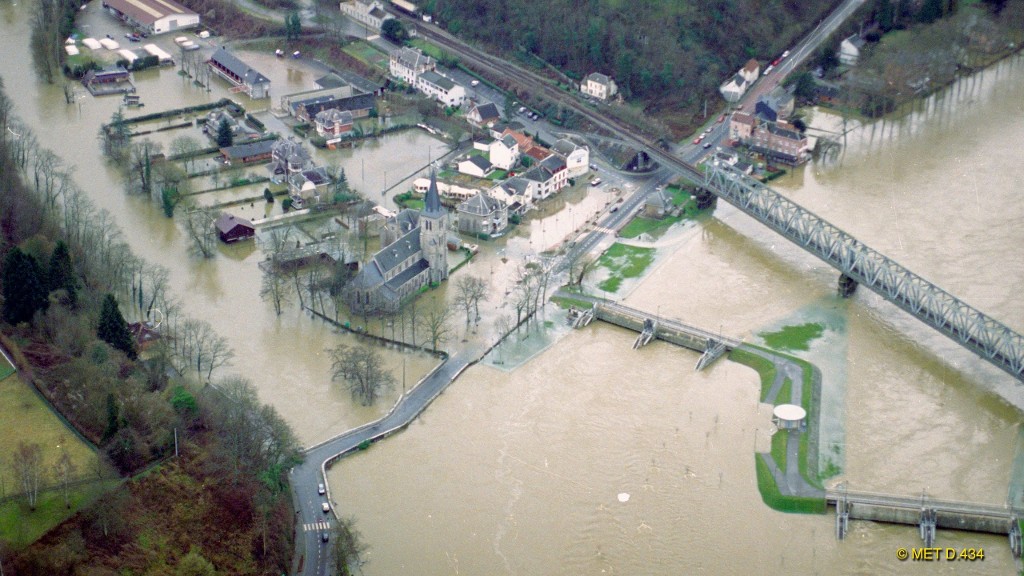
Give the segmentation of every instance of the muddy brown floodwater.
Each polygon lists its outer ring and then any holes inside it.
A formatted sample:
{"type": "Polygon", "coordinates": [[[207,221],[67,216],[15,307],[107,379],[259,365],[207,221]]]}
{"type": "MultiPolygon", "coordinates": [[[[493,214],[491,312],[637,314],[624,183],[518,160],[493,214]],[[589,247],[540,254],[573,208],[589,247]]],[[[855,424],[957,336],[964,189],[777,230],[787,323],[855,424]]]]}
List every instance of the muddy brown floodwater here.
{"type": "MultiPolygon", "coordinates": [[[[633,334],[599,323],[567,336],[511,373],[484,366],[471,367],[409,430],[335,466],[329,473],[344,514],[352,514],[371,548],[365,574],[757,574],[786,572],[801,574],[933,573],[940,567],[896,561],[896,548],[922,545],[915,528],[853,521],[848,539],[835,541],[833,517],[780,514],[765,507],[756,488],[753,452],[769,445],[770,408],[758,403],[758,378],[749,369],[722,360],[705,372],[693,373],[697,354],[660,343],[633,352],[633,334]]],[[[724,204],[701,226],[665,235],[651,275],[631,288],[625,300],[631,305],[759,343],[761,333],[808,322],[822,324],[825,333],[799,354],[823,369],[822,465],[829,461],[842,471],[826,484],[847,481],[851,489],[1005,504],[1011,482],[1019,483],[1024,471],[1012,469],[1015,453],[1020,450],[1021,384],[864,289],[846,302],[835,297],[836,272],[736,210],[724,204]]],[[[884,253],[1016,329],[1024,330],[1022,205],[1018,193],[1024,174],[1016,141],[1024,125],[1024,60],[1017,56],[938,95],[899,119],[869,124],[850,133],[841,163],[812,164],[775,182],[775,188],[884,253]]],[[[939,530],[937,546],[985,548],[985,561],[941,567],[956,573],[1006,574],[1016,572],[1005,537],[939,530]]],[[[842,122],[818,110],[813,125],[833,130],[842,122]]]]}

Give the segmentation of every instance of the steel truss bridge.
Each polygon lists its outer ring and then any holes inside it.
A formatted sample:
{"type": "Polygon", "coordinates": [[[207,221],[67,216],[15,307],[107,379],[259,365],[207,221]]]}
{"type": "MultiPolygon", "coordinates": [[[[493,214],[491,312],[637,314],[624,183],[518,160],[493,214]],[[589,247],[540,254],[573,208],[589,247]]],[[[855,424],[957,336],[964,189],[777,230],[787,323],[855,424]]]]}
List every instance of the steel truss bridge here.
{"type": "Polygon", "coordinates": [[[705,187],[712,193],[733,205],[834,267],[841,272],[840,289],[849,293],[860,283],[1019,380],[1024,381],[1024,337],[1003,324],[974,308],[864,244],[840,229],[760,183],[727,166],[715,166],[708,162],[704,176],[705,187]]]}

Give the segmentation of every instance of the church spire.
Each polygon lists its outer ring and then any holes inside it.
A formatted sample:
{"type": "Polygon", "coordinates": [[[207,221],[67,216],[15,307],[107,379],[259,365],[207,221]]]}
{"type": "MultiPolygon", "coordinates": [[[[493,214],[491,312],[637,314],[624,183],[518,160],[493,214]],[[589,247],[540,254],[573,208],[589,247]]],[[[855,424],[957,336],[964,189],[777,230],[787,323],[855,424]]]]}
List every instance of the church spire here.
{"type": "Polygon", "coordinates": [[[441,203],[436,182],[436,171],[432,166],[430,177],[430,184],[425,199],[425,205],[422,214],[428,216],[434,216],[443,215],[445,211],[441,203]]]}

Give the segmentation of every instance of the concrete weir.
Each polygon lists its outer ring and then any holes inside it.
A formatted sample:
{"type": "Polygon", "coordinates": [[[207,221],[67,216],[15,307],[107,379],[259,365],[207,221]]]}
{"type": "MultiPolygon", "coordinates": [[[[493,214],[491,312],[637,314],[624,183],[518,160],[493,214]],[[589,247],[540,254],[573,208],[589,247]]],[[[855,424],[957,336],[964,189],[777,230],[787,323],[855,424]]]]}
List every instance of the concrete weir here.
{"type": "Polygon", "coordinates": [[[645,345],[655,338],[703,353],[694,369],[700,370],[740,344],[740,340],[724,337],[718,334],[674,320],[660,317],[653,317],[648,313],[606,300],[595,300],[595,317],[600,320],[638,332],[639,336],[634,344],[634,349],[645,345]]]}
{"type": "Polygon", "coordinates": [[[846,535],[848,519],[854,519],[917,526],[924,545],[930,547],[936,542],[936,529],[946,529],[1007,535],[1014,555],[1020,558],[1020,519],[1024,511],[1006,507],[965,502],[937,500],[925,496],[907,497],[873,493],[831,489],[826,492],[826,502],[836,508],[837,518],[836,535],[840,540],[846,535]]]}

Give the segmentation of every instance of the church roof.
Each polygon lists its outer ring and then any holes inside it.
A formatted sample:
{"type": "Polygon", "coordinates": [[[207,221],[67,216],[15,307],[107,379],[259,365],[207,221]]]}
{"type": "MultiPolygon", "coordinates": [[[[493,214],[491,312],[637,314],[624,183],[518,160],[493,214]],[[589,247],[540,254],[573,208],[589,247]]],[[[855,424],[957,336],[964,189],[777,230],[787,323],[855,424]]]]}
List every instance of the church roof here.
{"type": "Polygon", "coordinates": [[[425,206],[420,216],[433,217],[437,217],[445,215],[445,208],[442,206],[436,183],[436,172],[432,169],[430,179],[430,185],[426,194],[425,201],[425,206]]]}

